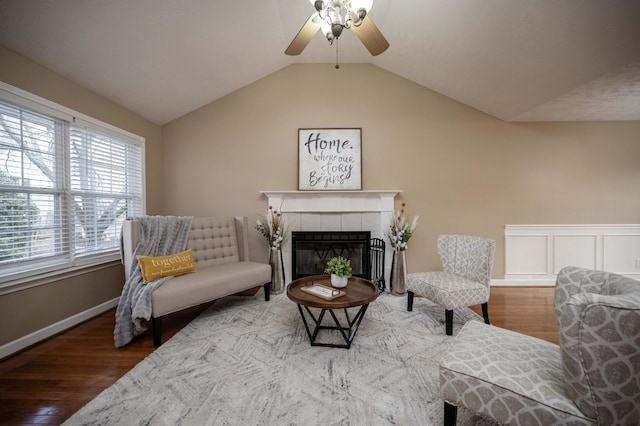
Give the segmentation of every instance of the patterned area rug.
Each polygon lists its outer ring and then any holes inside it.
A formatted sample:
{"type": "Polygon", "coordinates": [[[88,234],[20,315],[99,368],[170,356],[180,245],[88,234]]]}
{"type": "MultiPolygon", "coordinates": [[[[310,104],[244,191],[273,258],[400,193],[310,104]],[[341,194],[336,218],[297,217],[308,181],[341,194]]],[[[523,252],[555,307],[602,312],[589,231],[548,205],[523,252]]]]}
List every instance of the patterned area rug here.
{"type": "MultiPolygon", "coordinates": [[[[406,311],[406,298],[383,293],[369,307],[350,349],[314,347],[310,344],[296,305],[283,294],[273,295],[270,302],[265,302],[260,291],[255,297],[229,297],[219,300],[110,387],[71,417],[65,424],[72,425],[102,424],[199,425],[443,425],[443,403],[439,393],[438,363],[452,338],[444,334],[444,310],[423,299],[416,299],[413,312],[406,311]]],[[[454,336],[465,321],[481,319],[469,309],[457,310],[454,320],[454,336]]],[[[485,425],[482,419],[461,408],[458,413],[458,425],[485,425]]]]}

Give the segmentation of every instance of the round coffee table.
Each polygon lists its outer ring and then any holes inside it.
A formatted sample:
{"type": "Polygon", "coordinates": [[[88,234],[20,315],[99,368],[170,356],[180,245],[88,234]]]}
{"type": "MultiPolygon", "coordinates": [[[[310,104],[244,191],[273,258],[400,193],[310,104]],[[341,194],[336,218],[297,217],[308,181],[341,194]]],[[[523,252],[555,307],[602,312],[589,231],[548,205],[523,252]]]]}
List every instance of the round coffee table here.
{"type": "Polygon", "coordinates": [[[379,291],[377,287],[368,280],[358,277],[350,277],[346,288],[338,289],[344,293],[340,296],[330,300],[306,292],[301,288],[317,285],[332,288],[329,275],[315,275],[296,279],[287,286],[287,295],[289,299],[296,303],[312,346],[323,346],[349,349],[369,304],[377,298],[379,291]],[[337,330],[346,343],[324,343],[317,340],[320,330],[337,330]],[[344,310],[344,320],[348,323],[345,325],[341,324],[334,310],[344,310]],[[327,312],[333,320],[334,325],[323,325],[322,322],[327,312]],[[359,308],[355,316],[351,317],[347,308],[359,308]],[[316,316],[310,308],[320,309],[320,313],[316,316]],[[313,330],[309,327],[313,323],[313,330]]]}

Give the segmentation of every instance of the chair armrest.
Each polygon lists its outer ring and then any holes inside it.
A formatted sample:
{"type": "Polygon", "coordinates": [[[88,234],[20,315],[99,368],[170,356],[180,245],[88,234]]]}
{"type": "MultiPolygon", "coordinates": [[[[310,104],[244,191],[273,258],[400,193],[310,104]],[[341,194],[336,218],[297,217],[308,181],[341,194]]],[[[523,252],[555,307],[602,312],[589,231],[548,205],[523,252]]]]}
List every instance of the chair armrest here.
{"type": "Polygon", "coordinates": [[[249,251],[248,228],[248,217],[236,216],[235,218],[236,234],[237,238],[238,250],[240,261],[250,261],[249,251]]]}
{"type": "Polygon", "coordinates": [[[605,281],[609,273],[605,272],[592,270],[579,267],[569,266],[560,270],[557,277],[554,295],[554,303],[556,318],[559,324],[561,317],[566,305],[574,294],[583,293],[601,293],[605,281]]]}
{"type": "Polygon", "coordinates": [[[128,279],[132,272],[133,267],[135,267],[136,261],[133,256],[133,253],[141,237],[141,229],[140,222],[137,220],[128,219],[123,222],[121,238],[122,238],[121,245],[121,259],[124,266],[125,277],[125,281],[128,279]]]}
{"type": "Polygon", "coordinates": [[[598,420],[598,424],[624,424],[626,416],[634,416],[638,414],[637,402],[640,397],[640,386],[637,382],[638,368],[640,361],[640,282],[635,293],[614,295],[587,293],[575,293],[564,306],[560,321],[560,345],[568,395],[585,415],[598,420]]]}

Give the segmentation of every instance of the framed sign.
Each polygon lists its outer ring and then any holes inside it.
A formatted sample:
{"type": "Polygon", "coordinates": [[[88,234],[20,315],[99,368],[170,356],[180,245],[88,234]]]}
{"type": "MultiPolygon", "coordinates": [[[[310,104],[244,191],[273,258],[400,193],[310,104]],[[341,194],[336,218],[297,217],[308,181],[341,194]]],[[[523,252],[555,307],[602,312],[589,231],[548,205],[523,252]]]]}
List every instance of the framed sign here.
{"type": "Polygon", "coordinates": [[[299,161],[299,169],[298,186],[299,190],[362,190],[361,145],[361,128],[353,129],[299,129],[298,143],[299,161]]]}

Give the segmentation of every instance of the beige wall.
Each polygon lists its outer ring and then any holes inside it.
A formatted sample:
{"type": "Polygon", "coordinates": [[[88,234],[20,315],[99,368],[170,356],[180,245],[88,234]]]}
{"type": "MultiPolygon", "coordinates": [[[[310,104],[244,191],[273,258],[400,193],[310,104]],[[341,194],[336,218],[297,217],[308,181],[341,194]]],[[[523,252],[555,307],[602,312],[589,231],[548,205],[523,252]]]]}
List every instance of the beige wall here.
{"type": "MultiPolygon", "coordinates": [[[[409,245],[407,259],[409,272],[440,267],[434,247],[438,233],[467,233],[493,238],[498,242],[493,278],[504,278],[504,224],[638,223],[640,212],[640,122],[580,123],[506,123],[374,66],[343,64],[338,71],[328,64],[290,66],[181,118],[163,127],[163,162],[164,211],[173,214],[213,215],[247,215],[252,219],[265,211],[266,202],[259,190],[297,190],[297,129],[304,127],[362,127],[363,189],[400,189],[404,191],[396,203],[406,202],[409,215],[420,214],[419,226],[409,245]]],[[[253,258],[266,260],[266,247],[253,229],[251,250],[253,258]]]]}
{"type": "MultiPolygon", "coordinates": [[[[148,212],[158,214],[162,206],[161,170],[161,128],[135,114],[1,46],[0,47],[0,81],[22,89],[79,112],[146,138],[146,178],[148,183],[146,198],[148,212]]],[[[0,346],[119,296],[124,282],[124,273],[121,265],[118,264],[109,268],[40,286],[0,296],[0,346]]]]}
{"type": "MultiPolygon", "coordinates": [[[[246,215],[253,220],[267,205],[259,190],[297,189],[297,129],[301,127],[361,127],[363,131],[363,189],[404,189],[398,202],[407,201],[409,215],[420,214],[420,224],[408,253],[408,271],[438,267],[434,248],[436,235],[441,232],[471,233],[496,238],[498,247],[494,277],[504,276],[503,225],[510,223],[637,223],[640,216],[640,123],[504,123],[371,65],[344,65],[337,71],[330,65],[296,65],[284,69],[160,128],[127,110],[0,46],[0,80],[146,138],[147,212],[151,214],[246,215]]],[[[0,346],[120,295],[123,278],[120,265],[0,297],[0,346]]],[[[266,261],[266,245],[252,228],[251,245],[252,258],[266,261]]]]}

